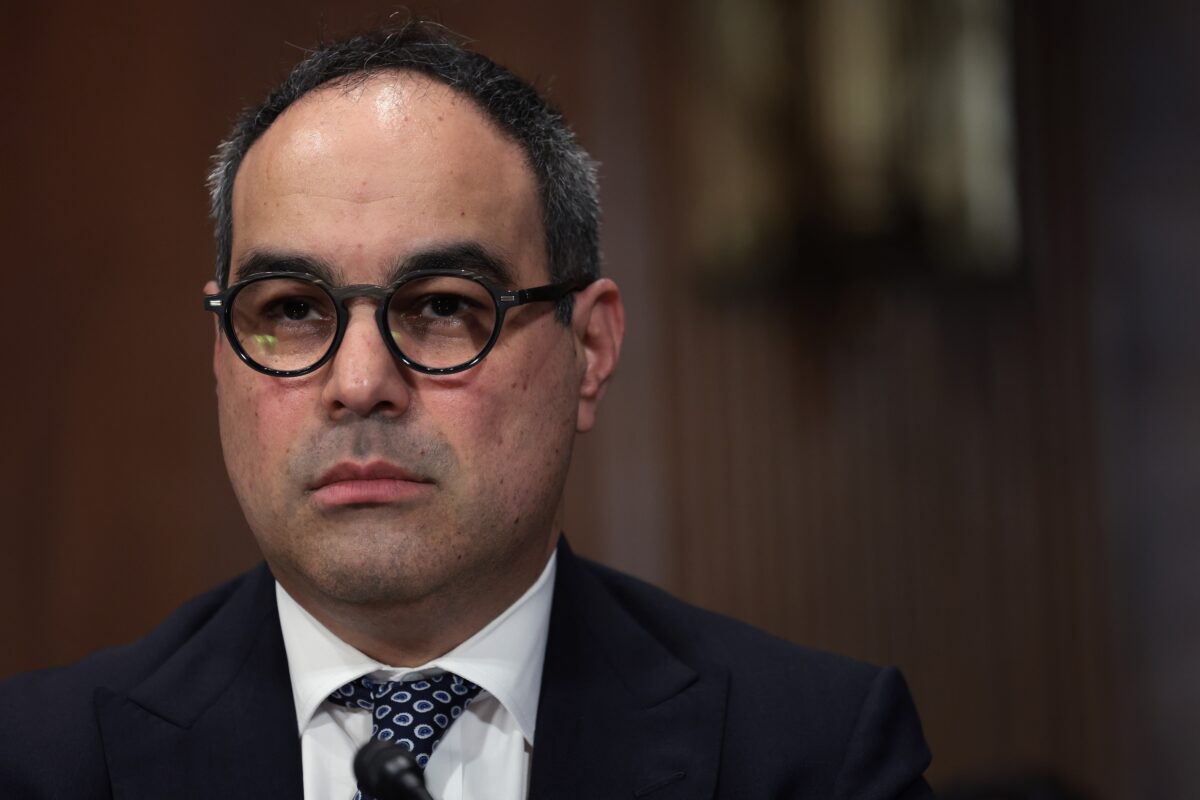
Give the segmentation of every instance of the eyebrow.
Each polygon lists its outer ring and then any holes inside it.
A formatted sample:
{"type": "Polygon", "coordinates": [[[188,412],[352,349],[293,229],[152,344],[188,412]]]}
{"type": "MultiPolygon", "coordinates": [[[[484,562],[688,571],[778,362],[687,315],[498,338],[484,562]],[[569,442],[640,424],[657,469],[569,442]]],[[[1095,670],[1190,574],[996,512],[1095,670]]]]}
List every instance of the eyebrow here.
{"type": "Polygon", "coordinates": [[[393,282],[412,272],[433,269],[461,269],[476,273],[504,287],[512,287],[515,272],[509,262],[502,257],[488,250],[481,244],[471,241],[436,246],[416,253],[405,258],[394,268],[389,276],[389,282],[393,282]]]}
{"type": "MultiPolygon", "coordinates": [[[[476,273],[504,287],[512,287],[515,271],[507,260],[476,242],[460,242],[434,246],[403,258],[390,271],[386,281],[390,284],[413,272],[434,269],[461,269],[476,273]]],[[[325,260],[304,254],[267,250],[253,250],[238,266],[232,279],[236,282],[267,272],[286,272],[303,274],[323,281],[331,286],[341,286],[340,270],[325,260]]]]}
{"type": "Polygon", "coordinates": [[[338,284],[338,270],[323,260],[308,255],[267,250],[253,250],[242,262],[235,271],[234,281],[241,281],[259,274],[271,272],[281,272],[300,273],[319,279],[332,286],[338,284]]]}

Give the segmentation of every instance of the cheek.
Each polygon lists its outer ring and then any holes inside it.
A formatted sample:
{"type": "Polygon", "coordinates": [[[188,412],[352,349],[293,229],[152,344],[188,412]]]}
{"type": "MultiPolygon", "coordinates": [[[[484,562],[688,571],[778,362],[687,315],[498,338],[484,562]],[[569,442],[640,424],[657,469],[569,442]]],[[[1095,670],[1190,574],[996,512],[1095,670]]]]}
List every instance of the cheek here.
{"type": "Polygon", "coordinates": [[[226,462],[235,489],[240,496],[247,497],[276,494],[270,483],[278,483],[286,477],[285,467],[289,448],[297,438],[297,431],[306,414],[300,404],[307,401],[303,379],[284,381],[262,376],[232,359],[227,359],[218,373],[217,392],[221,438],[226,462]]]}
{"type": "Polygon", "coordinates": [[[572,391],[572,361],[569,351],[530,348],[520,357],[484,360],[485,370],[471,386],[445,392],[438,398],[444,415],[442,426],[461,463],[472,465],[468,471],[473,479],[492,486],[497,495],[519,501],[523,489],[538,492],[555,483],[569,454],[575,426],[576,398],[572,391]]]}

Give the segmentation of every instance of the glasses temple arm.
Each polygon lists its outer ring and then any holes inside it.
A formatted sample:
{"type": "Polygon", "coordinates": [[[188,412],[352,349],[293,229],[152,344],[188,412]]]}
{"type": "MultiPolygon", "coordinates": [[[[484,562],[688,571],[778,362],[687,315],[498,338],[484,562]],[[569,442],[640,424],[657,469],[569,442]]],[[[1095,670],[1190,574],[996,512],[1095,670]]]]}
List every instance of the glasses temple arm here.
{"type": "Polygon", "coordinates": [[[573,280],[560,283],[520,290],[516,294],[517,303],[522,304],[530,302],[557,300],[573,292],[581,290],[591,284],[596,279],[592,278],[578,278],[573,280]]]}

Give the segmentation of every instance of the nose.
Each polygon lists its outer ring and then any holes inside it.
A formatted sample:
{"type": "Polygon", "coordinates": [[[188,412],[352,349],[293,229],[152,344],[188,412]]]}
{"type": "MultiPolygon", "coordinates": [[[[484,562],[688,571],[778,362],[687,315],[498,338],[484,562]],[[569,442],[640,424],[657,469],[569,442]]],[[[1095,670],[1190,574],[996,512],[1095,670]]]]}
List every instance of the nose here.
{"type": "Polygon", "coordinates": [[[371,303],[350,303],[347,326],[338,350],[328,365],[328,376],[322,389],[322,402],[330,419],[340,419],[350,415],[365,418],[375,415],[398,417],[408,409],[411,395],[408,371],[396,360],[382,340],[371,303]]]}

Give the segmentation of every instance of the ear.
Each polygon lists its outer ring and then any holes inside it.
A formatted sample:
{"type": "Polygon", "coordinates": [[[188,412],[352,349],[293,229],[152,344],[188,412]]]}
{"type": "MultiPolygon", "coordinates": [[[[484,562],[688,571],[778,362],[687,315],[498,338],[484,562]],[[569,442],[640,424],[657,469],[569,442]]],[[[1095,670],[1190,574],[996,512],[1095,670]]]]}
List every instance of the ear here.
{"type": "Polygon", "coordinates": [[[619,288],[611,279],[601,278],[576,294],[571,327],[575,334],[581,370],[577,419],[577,431],[581,433],[591,429],[595,421],[597,407],[616,368],[624,335],[625,316],[619,288]]]}

